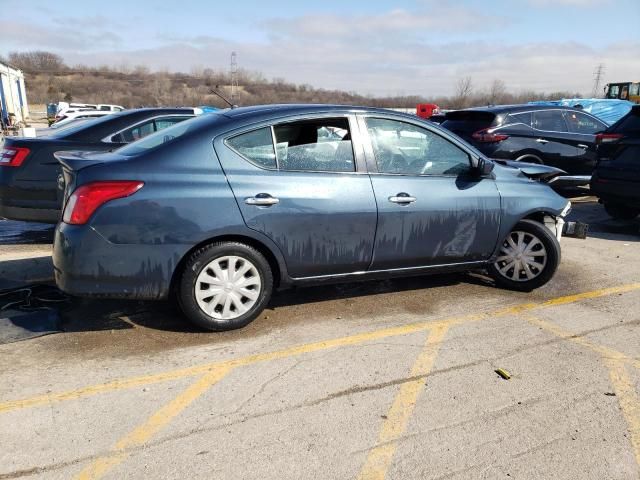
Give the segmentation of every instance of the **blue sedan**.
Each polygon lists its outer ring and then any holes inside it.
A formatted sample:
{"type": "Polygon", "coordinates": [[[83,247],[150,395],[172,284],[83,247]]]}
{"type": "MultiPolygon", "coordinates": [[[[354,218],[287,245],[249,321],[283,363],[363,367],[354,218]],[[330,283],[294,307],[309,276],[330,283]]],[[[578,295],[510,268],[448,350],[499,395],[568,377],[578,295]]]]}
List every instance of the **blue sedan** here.
{"type": "Polygon", "coordinates": [[[561,259],[559,240],[570,203],[542,182],[525,175],[522,170],[491,161],[452,133],[417,117],[380,109],[317,105],[274,105],[229,109],[181,123],[109,153],[56,153],[64,168],[64,215],[56,230],[54,249],[55,276],[59,288],[73,295],[146,299],[176,298],[186,317],[204,328],[220,331],[243,327],[256,318],[267,305],[274,289],[296,285],[483,269],[502,287],[529,292],[552,279],[561,259]]]}

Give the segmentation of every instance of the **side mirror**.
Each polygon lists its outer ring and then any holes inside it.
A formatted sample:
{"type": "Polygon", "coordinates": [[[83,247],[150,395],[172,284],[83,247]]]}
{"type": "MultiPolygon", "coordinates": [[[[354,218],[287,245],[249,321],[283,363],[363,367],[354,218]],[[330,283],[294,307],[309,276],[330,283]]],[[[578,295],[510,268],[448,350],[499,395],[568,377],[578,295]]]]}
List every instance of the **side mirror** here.
{"type": "Polygon", "coordinates": [[[495,164],[492,162],[483,158],[479,158],[477,164],[476,168],[476,172],[478,176],[483,177],[489,176],[492,172],[494,168],[495,164]]]}

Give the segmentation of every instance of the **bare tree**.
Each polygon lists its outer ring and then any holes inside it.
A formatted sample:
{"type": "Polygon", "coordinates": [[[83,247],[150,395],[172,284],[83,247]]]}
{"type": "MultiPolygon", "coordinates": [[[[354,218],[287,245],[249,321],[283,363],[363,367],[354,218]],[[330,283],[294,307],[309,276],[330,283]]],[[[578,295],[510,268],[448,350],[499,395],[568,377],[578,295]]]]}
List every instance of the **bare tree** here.
{"type": "Polygon", "coordinates": [[[500,79],[494,79],[491,85],[489,92],[489,96],[488,101],[490,104],[495,105],[504,103],[507,96],[507,89],[505,83],[500,79]]]}
{"type": "Polygon", "coordinates": [[[62,58],[58,55],[50,52],[42,51],[29,51],[27,52],[13,52],[9,53],[9,63],[26,72],[32,73],[43,72],[58,72],[67,68],[62,58]]]}
{"type": "Polygon", "coordinates": [[[455,90],[454,97],[451,103],[454,108],[465,108],[469,103],[470,98],[473,92],[472,78],[470,76],[466,76],[457,80],[455,86],[455,90]]]}

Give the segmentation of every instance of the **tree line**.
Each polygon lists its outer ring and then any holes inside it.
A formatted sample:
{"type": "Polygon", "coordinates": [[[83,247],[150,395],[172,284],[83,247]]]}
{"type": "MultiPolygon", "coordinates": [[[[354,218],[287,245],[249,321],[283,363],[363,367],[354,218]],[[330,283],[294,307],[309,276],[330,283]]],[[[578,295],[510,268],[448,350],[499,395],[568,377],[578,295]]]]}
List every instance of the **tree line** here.
{"type": "MultiPolygon", "coordinates": [[[[147,106],[183,106],[206,105],[226,107],[223,101],[211,91],[216,90],[228,97],[233,93],[231,73],[207,68],[194,68],[188,74],[165,71],[151,71],[145,66],[110,66],[90,67],[83,65],[68,66],[58,54],[44,51],[11,52],[6,59],[0,60],[24,71],[29,101],[34,104],[67,101],[117,104],[129,108],[147,106]]],[[[523,103],[536,100],[580,97],[580,93],[563,91],[548,93],[531,91],[511,92],[501,79],[495,79],[488,89],[476,88],[470,76],[459,78],[454,85],[454,95],[448,96],[429,97],[416,95],[404,96],[373,97],[353,92],[316,88],[309,85],[296,85],[281,78],[267,79],[261,73],[240,69],[237,74],[237,86],[234,102],[239,105],[251,105],[275,103],[326,103],[362,105],[380,107],[396,107],[413,108],[419,103],[437,103],[441,108],[453,109],[496,104],[523,103]]]]}

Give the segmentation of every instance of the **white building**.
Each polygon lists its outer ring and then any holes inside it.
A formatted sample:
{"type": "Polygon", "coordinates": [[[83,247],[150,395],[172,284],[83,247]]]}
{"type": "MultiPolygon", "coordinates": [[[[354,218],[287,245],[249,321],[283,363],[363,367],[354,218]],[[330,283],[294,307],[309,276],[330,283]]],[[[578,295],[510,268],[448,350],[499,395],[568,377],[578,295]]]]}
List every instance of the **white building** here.
{"type": "Polygon", "coordinates": [[[25,85],[24,80],[24,75],[22,71],[5,64],[0,63],[0,117],[6,126],[9,120],[10,115],[14,124],[18,122],[24,121],[29,118],[29,111],[27,102],[25,85]]]}

